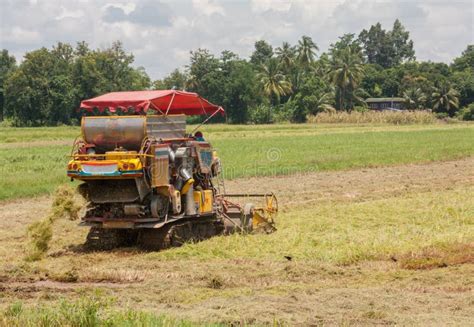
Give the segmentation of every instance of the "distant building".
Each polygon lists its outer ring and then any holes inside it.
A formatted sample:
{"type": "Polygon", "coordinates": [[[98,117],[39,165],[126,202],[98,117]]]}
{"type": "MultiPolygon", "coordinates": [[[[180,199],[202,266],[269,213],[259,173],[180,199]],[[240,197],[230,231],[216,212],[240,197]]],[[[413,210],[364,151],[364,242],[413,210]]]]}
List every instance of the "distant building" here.
{"type": "Polygon", "coordinates": [[[393,97],[391,98],[368,98],[365,100],[369,108],[375,110],[401,110],[405,109],[405,98],[393,97]]]}

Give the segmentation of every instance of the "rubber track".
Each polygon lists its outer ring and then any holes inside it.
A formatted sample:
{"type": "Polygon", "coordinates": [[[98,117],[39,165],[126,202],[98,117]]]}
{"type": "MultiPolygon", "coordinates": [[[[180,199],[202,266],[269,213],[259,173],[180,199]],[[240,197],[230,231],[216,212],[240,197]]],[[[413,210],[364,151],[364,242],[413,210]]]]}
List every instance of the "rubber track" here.
{"type": "Polygon", "coordinates": [[[92,227],[89,232],[86,239],[85,248],[92,251],[111,250],[115,248],[126,246],[130,246],[135,244],[137,239],[137,231],[132,230],[118,229],[110,229],[98,228],[92,227]]]}
{"type": "Polygon", "coordinates": [[[161,250],[173,247],[178,247],[186,243],[193,242],[198,242],[223,233],[223,224],[215,219],[210,219],[208,220],[191,220],[183,222],[179,221],[163,227],[159,229],[142,229],[139,234],[137,243],[139,247],[148,250],[161,250]]]}

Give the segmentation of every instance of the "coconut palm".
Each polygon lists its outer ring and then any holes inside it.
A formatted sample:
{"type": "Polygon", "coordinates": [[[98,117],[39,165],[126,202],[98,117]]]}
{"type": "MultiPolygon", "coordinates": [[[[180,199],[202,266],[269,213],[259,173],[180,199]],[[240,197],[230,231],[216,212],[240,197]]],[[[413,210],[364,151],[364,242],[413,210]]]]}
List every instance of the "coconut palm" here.
{"type": "Polygon", "coordinates": [[[366,98],[370,97],[370,95],[363,87],[359,87],[354,90],[353,89],[350,95],[351,96],[350,100],[350,104],[352,107],[352,103],[354,103],[359,106],[361,106],[367,108],[367,104],[365,101],[366,98]]]}
{"type": "Polygon", "coordinates": [[[301,65],[306,66],[314,61],[316,54],[315,54],[318,49],[319,51],[319,49],[312,39],[308,36],[303,36],[301,40],[298,41],[297,52],[298,56],[296,57],[301,65]]]}
{"type": "Polygon", "coordinates": [[[332,92],[326,92],[319,95],[315,95],[315,100],[316,100],[312,105],[311,109],[310,110],[310,114],[314,115],[318,113],[319,112],[326,111],[330,111],[334,110],[334,109],[331,103],[334,98],[334,92],[330,91],[332,92]]]}
{"type": "Polygon", "coordinates": [[[426,97],[425,95],[420,88],[416,88],[412,87],[414,88],[410,88],[403,92],[403,97],[405,100],[405,102],[407,109],[419,109],[423,108],[426,101],[426,97]]]}
{"type": "Polygon", "coordinates": [[[446,112],[450,115],[454,114],[455,110],[459,108],[459,92],[451,87],[448,83],[443,83],[434,89],[432,96],[432,102],[434,111],[446,112]]]}
{"type": "Polygon", "coordinates": [[[309,66],[312,73],[326,81],[328,81],[329,76],[328,72],[329,72],[331,67],[331,63],[327,55],[326,54],[322,54],[320,58],[309,66]]]}
{"type": "Polygon", "coordinates": [[[283,42],[282,46],[275,49],[275,52],[278,58],[280,63],[285,70],[289,70],[293,65],[295,60],[295,55],[296,51],[294,47],[292,46],[287,42],[283,42]]]}
{"type": "Polygon", "coordinates": [[[261,67],[261,71],[257,75],[257,77],[263,87],[264,94],[268,96],[272,100],[273,96],[280,103],[280,97],[283,96],[288,95],[292,93],[292,86],[290,82],[286,80],[285,75],[281,71],[279,67],[278,62],[275,58],[271,58],[266,65],[264,63],[261,67]]]}
{"type": "Polygon", "coordinates": [[[364,70],[362,60],[360,53],[354,53],[350,46],[338,53],[338,57],[333,57],[330,73],[330,79],[331,81],[337,89],[338,99],[338,105],[339,109],[345,108],[344,101],[349,94],[350,98],[349,108],[352,109],[354,91],[357,90],[364,74],[364,70]]]}

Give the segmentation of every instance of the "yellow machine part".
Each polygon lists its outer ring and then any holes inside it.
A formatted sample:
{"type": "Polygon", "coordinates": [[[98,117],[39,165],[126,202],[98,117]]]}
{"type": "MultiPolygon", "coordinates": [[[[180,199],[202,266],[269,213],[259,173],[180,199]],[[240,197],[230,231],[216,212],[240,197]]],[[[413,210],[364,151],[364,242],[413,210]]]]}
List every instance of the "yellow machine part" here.
{"type": "Polygon", "coordinates": [[[276,230],[274,226],[274,219],[278,212],[278,203],[275,194],[266,194],[264,197],[264,202],[263,206],[258,207],[254,208],[253,212],[252,221],[252,226],[254,231],[262,230],[268,233],[270,233],[276,230]]]}
{"type": "Polygon", "coordinates": [[[177,190],[175,190],[171,195],[171,199],[172,209],[174,214],[177,214],[181,212],[181,195],[179,191],[177,190]]]}
{"type": "Polygon", "coordinates": [[[124,158],[117,160],[95,160],[85,157],[90,160],[70,160],[67,167],[68,171],[67,174],[72,178],[76,178],[81,180],[86,179],[125,179],[138,177],[143,175],[141,159],[132,157],[124,158]],[[91,167],[97,167],[92,172],[90,167],[91,167]]]}
{"type": "Polygon", "coordinates": [[[198,209],[199,213],[207,213],[212,212],[213,206],[213,195],[212,190],[204,190],[202,191],[194,191],[194,201],[199,205],[198,209]]]}
{"type": "Polygon", "coordinates": [[[259,225],[263,224],[268,223],[268,222],[263,211],[263,209],[255,209],[253,213],[253,217],[252,221],[253,229],[257,229],[259,225]]]}
{"type": "Polygon", "coordinates": [[[185,183],[181,189],[181,193],[183,194],[187,194],[190,188],[194,183],[194,179],[192,178],[189,179],[189,180],[185,182],[185,183]]]}
{"type": "Polygon", "coordinates": [[[135,151],[109,151],[105,153],[105,156],[106,160],[126,160],[132,158],[134,158],[137,154],[137,152],[135,151]]]}

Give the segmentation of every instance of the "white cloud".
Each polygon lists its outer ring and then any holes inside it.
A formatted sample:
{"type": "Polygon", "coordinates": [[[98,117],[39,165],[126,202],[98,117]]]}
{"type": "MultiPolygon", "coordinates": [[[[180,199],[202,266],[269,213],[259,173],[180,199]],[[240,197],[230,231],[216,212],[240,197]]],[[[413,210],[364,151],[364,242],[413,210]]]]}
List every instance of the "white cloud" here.
{"type": "Polygon", "coordinates": [[[129,14],[136,9],[136,4],[132,2],[128,2],[130,3],[108,3],[101,9],[104,11],[109,7],[113,7],[120,8],[124,13],[128,15],[129,14]]]}
{"type": "Polygon", "coordinates": [[[251,3],[251,10],[257,13],[261,13],[267,11],[273,11],[286,12],[291,8],[292,4],[293,3],[289,0],[252,0],[251,3]]]}
{"type": "Polygon", "coordinates": [[[18,26],[13,26],[9,31],[5,33],[5,36],[2,36],[2,41],[13,42],[17,42],[20,44],[27,44],[37,42],[41,40],[41,36],[40,35],[37,31],[26,29],[23,28],[18,26]]]}
{"type": "Polygon", "coordinates": [[[193,5],[193,8],[199,12],[201,12],[206,15],[209,16],[213,14],[219,14],[224,16],[225,15],[225,11],[223,7],[219,5],[214,1],[208,0],[194,0],[192,1],[193,5]]]}
{"type": "Polygon", "coordinates": [[[474,43],[473,0],[439,0],[431,1],[411,0],[386,0],[382,1],[362,0],[227,0],[220,1],[204,0],[113,0],[76,1],[60,0],[32,1],[0,0],[2,4],[0,11],[0,46],[20,57],[24,53],[43,46],[50,47],[59,41],[74,43],[84,40],[93,48],[109,46],[114,40],[121,40],[127,50],[135,54],[136,66],[144,66],[153,79],[162,77],[177,67],[182,67],[188,63],[190,51],[204,46],[217,55],[226,48],[245,58],[251,54],[255,41],[265,39],[276,47],[286,40],[294,45],[302,35],[311,36],[323,52],[344,33],[357,33],[380,20],[384,28],[390,29],[396,17],[400,19],[414,41],[417,59],[449,62],[466,48],[467,44],[474,43]]]}
{"type": "Polygon", "coordinates": [[[67,9],[63,6],[61,6],[62,13],[54,18],[57,20],[59,20],[67,18],[80,18],[84,16],[84,12],[81,10],[80,9],[76,10],[69,10],[67,9]]]}
{"type": "Polygon", "coordinates": [[[190,28],[194,25],[193,24],[192,20],[190,20],[183,16],[179,16],[172,19],[172,21],[173,27],[177,29],[183,29],[190,28]]]}

